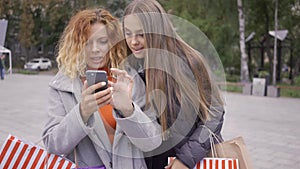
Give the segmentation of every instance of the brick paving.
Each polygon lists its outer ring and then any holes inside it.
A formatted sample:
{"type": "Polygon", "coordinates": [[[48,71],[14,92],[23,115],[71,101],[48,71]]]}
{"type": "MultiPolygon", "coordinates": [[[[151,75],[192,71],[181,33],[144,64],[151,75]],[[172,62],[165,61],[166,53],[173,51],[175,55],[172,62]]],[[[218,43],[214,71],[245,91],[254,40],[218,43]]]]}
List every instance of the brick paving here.
{"type": "MultiPolygon", "coordinates": [[[[264,97],[245,95],[233,93],[225,93],[226,103],[226,113],[224,126],[222,132],[225,139],[230,139],[237,136],[243,136],[248,150],[250,154],[255,169],[280,169],[285,168],[294,169],[298,169],[300,165],[300,99],[286,98],[282,97],[278,98],[264,97]]],[[[41,134],[46,118],[47,100],[48,84],[53,75],[44,73],[39,75],[23,75],[19,74],[7,75],[5,80],[0,82],[0,145],[1,147],[9,133],[33,142],[37,141],[41,138],[41,134]]]]}

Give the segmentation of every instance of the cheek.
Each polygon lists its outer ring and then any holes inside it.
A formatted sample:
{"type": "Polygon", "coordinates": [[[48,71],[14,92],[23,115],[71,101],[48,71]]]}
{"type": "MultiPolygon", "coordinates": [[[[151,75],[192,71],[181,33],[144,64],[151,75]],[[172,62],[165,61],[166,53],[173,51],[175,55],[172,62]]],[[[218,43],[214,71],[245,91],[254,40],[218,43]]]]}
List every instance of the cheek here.
{"type": "Polygon", "coordinates": [[[145,46],[145,41],[144,37],[141,37],[140,40],[141,45],[145,46]]]}
{"type": "Polygon", "coordinates": [[[125,40],[128,45],[130,45],[131,39],[132,38],[127,37],[125,40]]]}
{"type": "Polygon", "coordinates": [[[92,52],[91,51],[89,48],[85,47],[85,51],[84,49],[86,60],[88,60],[90,55],[91,55],[92,52]]]}
{"type": "Polygon", "coordinates": [[[109,45],[107,44],[105,45],[101,45],[99,46],[101,51],[106,53],[109,49],[109,45]]]}
{"type": "Polygon", "coordinates": [[[89,66],[91,66],[91,62],[92,63],[90,58],[87,54],[86,60],[86,64],[89,66]]]}

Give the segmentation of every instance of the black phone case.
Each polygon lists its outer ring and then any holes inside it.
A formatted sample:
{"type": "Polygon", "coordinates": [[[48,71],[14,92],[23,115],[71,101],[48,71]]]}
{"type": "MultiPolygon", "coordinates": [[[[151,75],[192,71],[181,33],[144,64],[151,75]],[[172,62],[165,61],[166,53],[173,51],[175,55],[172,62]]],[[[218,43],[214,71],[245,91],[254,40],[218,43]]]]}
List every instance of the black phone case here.
{"type": "Polygon", "coordinates": [[[95,92],[97,92],[107,89],[108,87],[107,73],[105,71],[95,70],[88,70],[86,73],[86,77],[88,85],[90,86],[97,83],[102,82],[106,82],[106,85],[100,88],[95,90],[95,92]]]}

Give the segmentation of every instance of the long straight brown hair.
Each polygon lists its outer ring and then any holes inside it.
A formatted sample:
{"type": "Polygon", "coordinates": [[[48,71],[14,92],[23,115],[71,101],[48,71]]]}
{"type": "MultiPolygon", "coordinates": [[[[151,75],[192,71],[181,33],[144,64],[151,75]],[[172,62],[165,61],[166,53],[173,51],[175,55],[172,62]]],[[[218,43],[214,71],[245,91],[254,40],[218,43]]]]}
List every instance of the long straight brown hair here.
{"type": "Polygon", "coordinates": [[[162,7],[157,1],[151,0],[135,0],[129,4],[125,10],[124,17],[132,14],[138,17],[143,27],[144,35],[146,42],[146,47],[147,53],[145,57],[145,64],[147,104],[152,104],[154,102],[162,129],[166,131],[176,119],[178,115],[178,110],[176,109],[176,105],[186,102],[192,107],[193,112],[183,112],[187,114],[186,118],[194,118],[193,113],[200,118],[203,123],[210,117],[210,110],[213,101],[219,105],[223,105],[223,103],[218,89],[211,78],[209,69],[202,55],[187,44],[178,36],[168,16],[162,7]],[[165,100],[161,95],[154,92],[157,89],[164,92],[165,100]]]}

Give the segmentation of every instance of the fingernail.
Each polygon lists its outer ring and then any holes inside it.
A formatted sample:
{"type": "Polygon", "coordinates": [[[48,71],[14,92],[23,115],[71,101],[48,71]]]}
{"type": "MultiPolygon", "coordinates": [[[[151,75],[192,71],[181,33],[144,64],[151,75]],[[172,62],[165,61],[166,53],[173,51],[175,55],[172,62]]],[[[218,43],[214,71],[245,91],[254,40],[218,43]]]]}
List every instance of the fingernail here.
{"type": "Polygon", "coordinates": [[[102,82],[100,83],[102,86],[106,85],[106,82],[102,82]]]}

